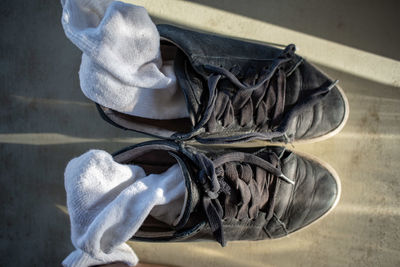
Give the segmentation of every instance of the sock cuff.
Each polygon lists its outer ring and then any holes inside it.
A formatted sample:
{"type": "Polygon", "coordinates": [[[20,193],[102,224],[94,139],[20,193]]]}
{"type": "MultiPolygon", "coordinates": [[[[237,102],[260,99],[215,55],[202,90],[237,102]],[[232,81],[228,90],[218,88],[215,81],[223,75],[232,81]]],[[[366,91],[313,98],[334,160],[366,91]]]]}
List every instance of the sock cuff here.
{"type": "Polygon", "coordinates": [[[80,249],[74,251],[61,263],[65,267],[87,267],[96,265],[100,265],[109,264],[117,262],[122,262],[130,266],[135,266],[139,262],[138,258],[131,248],[127,244],[123,244],[114,250],[109,254],[105,254],[98,258],[94,258],[80,249]]]}

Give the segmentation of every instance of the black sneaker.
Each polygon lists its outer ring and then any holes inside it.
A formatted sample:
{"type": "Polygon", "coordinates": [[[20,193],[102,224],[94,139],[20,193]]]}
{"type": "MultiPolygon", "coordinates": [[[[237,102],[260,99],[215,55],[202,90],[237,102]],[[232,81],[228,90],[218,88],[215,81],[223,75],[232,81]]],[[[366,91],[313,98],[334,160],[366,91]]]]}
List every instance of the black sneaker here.
{"type": "Polygon", "coordinates": [[[165,224],[149,216],[133,238],[134,240],[151,241],[175,241],[216,240],[224,246],[226,241],[271,239],[286,236],[314,222],[332,210],[339,200],[340,192],[340,184],[338,176],[332,168],[321,162],[306,156],[300,156],[282,147],[273,146],[261,149],[255,148],[213,149],[202,150],[168,141],[151,141],[126,148],[114,154],[114,159],[121,164],[134,164],[143,167],[146,173],[161,173],[178,162],[185,177],[187,193],[187,199],[178,224],[175,228],[165,224]]]}
{"type": "Polygon", "coordinates": [[[275,142],[314,141],[325,139],[339,132],[343,127],[347,119],[349,110],[347,100],[343,92],[337,85],[337,81],[333,81],[311,64],[296,54],[294,45],[289,45],[283,50],[271,46],[252,43],[234,39],[186,30],[169,25],[159,25],[162,53],[175,53],[175,72],[180,86],[185,96],[190,119],[161,120],[147,119],[131,116],[100,106],[98,108],[103,118],[121,128],[138,131],[162,138],[174,140],[185,140],[194,139],[203,143],[227,143],[257,139],[275,142]]]}

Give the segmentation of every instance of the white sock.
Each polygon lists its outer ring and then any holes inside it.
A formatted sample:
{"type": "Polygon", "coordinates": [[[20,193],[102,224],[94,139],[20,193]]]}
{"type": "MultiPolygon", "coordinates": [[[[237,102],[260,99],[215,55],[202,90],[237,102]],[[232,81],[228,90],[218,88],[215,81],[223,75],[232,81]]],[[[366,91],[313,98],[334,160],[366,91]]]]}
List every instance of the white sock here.
{"type": "Polygon", "coordinates": [[[149,214],[170,225],[176,224],[183,208],[186,196],[186,190],[182,173],[177,163],[161,174],[154,174],[146,175],[141,167],[133,165],[123,165],[115,162],[109,153],[99,150],[91,150],[77,158],[72,159],[68,164],[65,171],[65,187],[67,194],[67,202],[71,223],[71,239],[76,250],[69,255],[63,262],[63,266],[90,266],[115,262],[123,262],[131,266],[137,265],[138,259],[134,252],[125,242],[134,235],[149,214]]]}
{"type": "Polygon", "coordinates": [[[116,1],[106,0],[62,0],[63,9],[62,22],[66,36],[83,52],[80,73],[81,89],[88,98],[106,107],[131,115],[154,119],[171,119],[188,117],[186,106],[183,94],[177,85],[172,63],[163,64],[160,51],[160,37],[155,25],[151,20],[145,8],[116,1]]]}

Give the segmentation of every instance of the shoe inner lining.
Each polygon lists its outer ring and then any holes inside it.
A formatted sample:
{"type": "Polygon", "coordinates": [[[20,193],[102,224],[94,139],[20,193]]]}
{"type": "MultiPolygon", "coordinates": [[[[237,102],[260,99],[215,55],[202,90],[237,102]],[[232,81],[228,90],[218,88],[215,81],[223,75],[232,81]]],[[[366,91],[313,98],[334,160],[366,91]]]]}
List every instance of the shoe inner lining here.
{"type": "MultiPolygon", "coordinates": [[[[146,174],[159,174],[164,172],[173,165],[177,163],[176,159],[168,153],[168,150],[172,151],[172,148],[162,145],[154,145],[150,146],[144,146],[135,148],[121,153],[115,156],[114,158],[117,162],[125,164],[133,164],[138,165],[143,168],[146,174]]],[[[137,232],[134,237],[141,238],[168,238],[172,237],[176,230],[171,226],[158,220],[151,216],[148,216],[137,232]]],[[[198,224],[200,219],[192,214],[182,230],[189,229],[198,224]]],[[[189,197],[185,197],[185,202],[183,206],[185,207],[189,197]]],[[[183,208],[181,214],[182,215],[185,209],[183,208]]]]}

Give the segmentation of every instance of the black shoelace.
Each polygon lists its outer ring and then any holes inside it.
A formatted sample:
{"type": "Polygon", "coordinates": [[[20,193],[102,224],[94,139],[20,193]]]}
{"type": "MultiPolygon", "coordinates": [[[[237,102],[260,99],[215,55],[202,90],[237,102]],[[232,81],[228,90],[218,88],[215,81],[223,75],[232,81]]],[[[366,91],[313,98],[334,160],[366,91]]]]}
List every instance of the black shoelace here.
{"type": "Polygon", "coordinates": [[[291,184],[295,182],[284,175],[279,167],[278,157],[276,156],[269,162],[255,155],[241,152],[232,152],[224,155],[212,161],[202,153],[196,153],[195,157],[200,168],[199,181],[204,193],[202,200],[204,210],[211,229],[217,241],[224,247],[226,243],[222,223],[223,219],[235,218],[239,220],[247,218],[252,219],[257,218],[259,211],[263,211],[267,213],[266,221],[273,217],[274,203],[274,193],[270,191],[273,184],[275,186],[272,191],[276,189],[276,184],[277,178],[281,179],[291,184]]]}
{"type": "Polygon", "coordinates": [[[284,71],[282,65],[294,59],[295,57],[295,46],[292,44],[287,46],[284,50],[273,62],[269,68],[264,68],[261,74],[251,77],[248,82],[243,83],[230,71],[224,68],[205,64],[204,68],[211,73],[208,80],[209,97],[206,109],[202,118],[196,128],[206,126],[209,131],[213,132],[217,126],[218,120],[223,127],[228,127],[234,122],[236,117],[240,127],[253,123],[259,131],[263,133],[262,139],[269,140],[284,140],[286,143],[292,141],[286,133],[288,129],[290,121],[295,117],[303,112],[305,108],[314,105],[324,97],[335,86],[338,81],[333,82],[329,85],[318,89],[293,107],[289,111],[285,112],[286,78],[301,64],[302,60],[297,61],[289,71],[284,71]],[[222,78],[226,78],[235,86],[239,89],[233,96],[229,96],[226,92],[217,90],[217,86],[222,78]]]}

